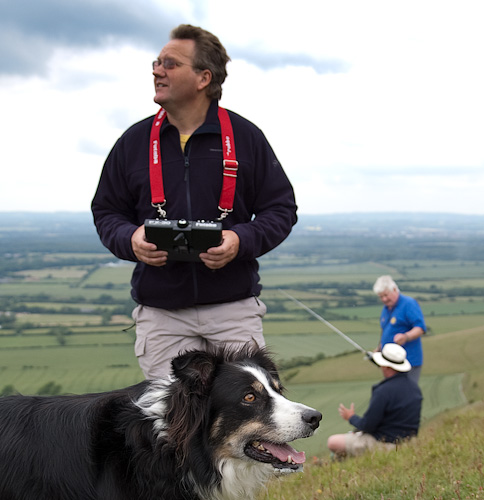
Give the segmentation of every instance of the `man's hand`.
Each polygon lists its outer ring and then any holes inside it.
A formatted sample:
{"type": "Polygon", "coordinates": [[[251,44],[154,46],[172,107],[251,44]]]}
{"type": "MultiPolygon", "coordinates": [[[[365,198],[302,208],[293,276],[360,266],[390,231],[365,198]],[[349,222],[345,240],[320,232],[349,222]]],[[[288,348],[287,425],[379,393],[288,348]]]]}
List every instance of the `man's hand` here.
{"type": "Polygon", "coordinates": [[[403,346],[407,343],[412,341],[420,337],[425,333],[423,329],[419,326],[415,326],[410,330],[404,333],[399,333],[395,334],[393,341],[395,343],[403,346]]]}
{"type": "Polygon", "coordinates": [[[228,230],[222,230],[222,244],[219,246],[210,248],[204,253],[200,253],[200,258],[207,267],[214,270],[222,268],[236,257],[238,253],[240,241],[238,235],[234,231],[228,230]]]}
{"type": "Polygon", "coordinates": [[[345,420],[349,420],[355,413],[354,407],[354,403],[351,403],[350,408],[347,408],[342,404],[339,405],[338,411],[341,417],[345,420]]]}
{"type": "Polygon", "coordinates": [[[168,253],[162,250],[157,250],[156,245],[147,241],[145,235],[144,225],[142,225],[134,232],[131,238],[131,242],[133,250],[138,260],[147,264],[158,267],[166,265],[168,253]]]}
{"type": "Polygon", "coordinates": [[[408,342],[409,340],[406,334],[404,333],[396,333],[393,339],[394,343],[395,343],[402,346],[408,342]]]}

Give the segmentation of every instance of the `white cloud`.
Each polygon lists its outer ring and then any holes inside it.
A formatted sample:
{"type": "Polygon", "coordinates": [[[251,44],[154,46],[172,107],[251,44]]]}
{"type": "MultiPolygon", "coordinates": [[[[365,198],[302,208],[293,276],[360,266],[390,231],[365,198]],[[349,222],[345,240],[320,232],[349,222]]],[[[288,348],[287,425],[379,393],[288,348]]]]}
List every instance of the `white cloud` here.
{"type": "MultiPolygon", "coordinates": [[[[481,144],[484,133],[484,68],[481,61],[484,35],[480,25],[480,2],[468,0],[372,1],[343,0],[339,2],[303,0],[291,7],[276,1],[235,3],[218,0],[174,4],[163,1],[147,2],[153,12],[166,13],[166,19],[202,25],[217,34],[233,56],[221,104],[249,118],[263,130],[293,182],[301,212],[326,213],[360,211],[439,211],[484,214],[484,151],[481,144]]],[[[133,43],[142,31],[128,39],[95,47],[63,44],[51,47],[42,76],[0,76],[2,182],[0,186],[0,210],[88,210],[104,160],[117,138],[129,125],[155,112],[150,63],[169,35],[166,27],[159,34],[147,33],[147,43],[133,43]]],[[[38,29],[40,54],[48,52],[38,29]]]]}

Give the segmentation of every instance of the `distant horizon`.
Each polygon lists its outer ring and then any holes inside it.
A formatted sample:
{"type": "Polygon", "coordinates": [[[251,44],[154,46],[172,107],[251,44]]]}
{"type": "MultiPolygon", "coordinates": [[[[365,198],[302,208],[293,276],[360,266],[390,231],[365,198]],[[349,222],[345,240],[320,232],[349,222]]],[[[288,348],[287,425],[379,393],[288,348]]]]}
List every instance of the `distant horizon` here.
{"type": "MultiPolygon", "coordinates": [[[[444,211],[400,211],[395,210],[391,211],[363,211],[341,212],[302,212],[298,211],[298,216],[332,216],[355,215],[402,215],[413,216],[417,215],[440,216],[447,215],[451,216],[478,217],[484,217],[484,213],[467,213],[444,211]]],[[[43,210],[39,211],[21,210],[0,210],[0,214],[44,215],[51,214],[91,214],[90,210],[72,210],[60,209],[58,210],[43,210]]]]}

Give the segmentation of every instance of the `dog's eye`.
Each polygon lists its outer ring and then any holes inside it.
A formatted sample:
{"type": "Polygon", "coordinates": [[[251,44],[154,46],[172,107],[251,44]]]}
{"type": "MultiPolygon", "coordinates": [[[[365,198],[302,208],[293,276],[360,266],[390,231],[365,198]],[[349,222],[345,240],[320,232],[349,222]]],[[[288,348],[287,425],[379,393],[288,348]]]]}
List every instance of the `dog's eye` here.
{"type": "Polygon", "coordinates": [[[244,396],[244,401],[250,403],[254,402],[256,398],[254,394],[253,393],[249,393],[244,396]]]}

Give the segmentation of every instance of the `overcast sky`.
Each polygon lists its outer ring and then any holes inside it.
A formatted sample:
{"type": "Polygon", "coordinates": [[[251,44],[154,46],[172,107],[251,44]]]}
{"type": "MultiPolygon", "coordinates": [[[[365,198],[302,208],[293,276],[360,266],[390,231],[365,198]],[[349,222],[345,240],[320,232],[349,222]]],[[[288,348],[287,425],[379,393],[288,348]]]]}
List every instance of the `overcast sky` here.
{"type": "Polygon", "coordinates": [[[202,26],[218,36],[231,56],[221,104],[253,121],[263,130],[294,185],[301,213],[384,212],[443,212],[484,214],[484,1],[478,0],[267,0],[49,0],[0,0],[0,211],[88,211],[105,158],[118,137],[130,125],[156,112],[150,63],[168,40],[170,29],[183,22],[202,26]]]}

